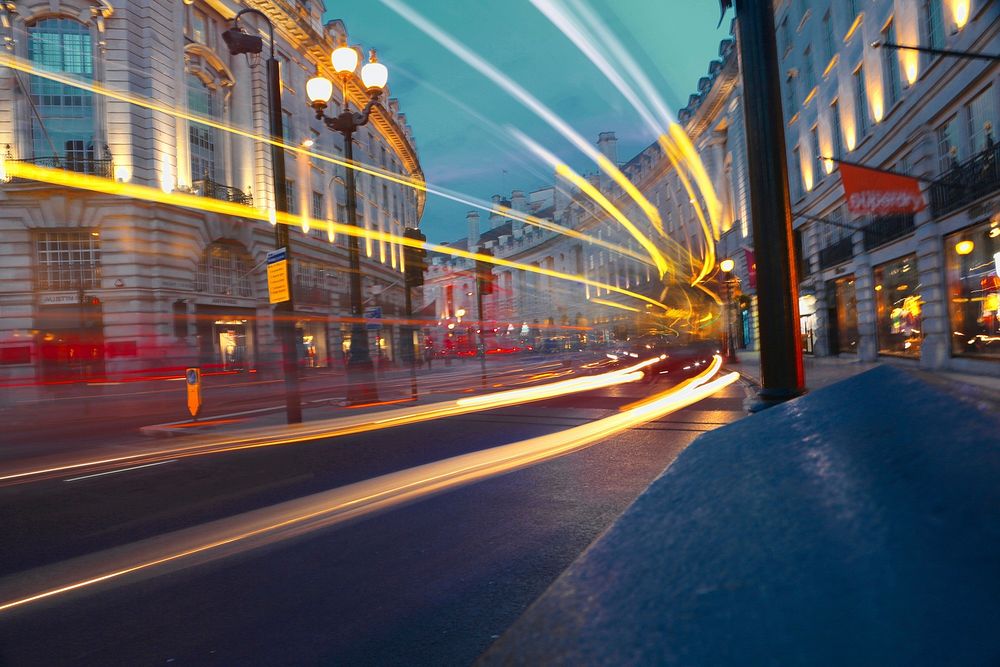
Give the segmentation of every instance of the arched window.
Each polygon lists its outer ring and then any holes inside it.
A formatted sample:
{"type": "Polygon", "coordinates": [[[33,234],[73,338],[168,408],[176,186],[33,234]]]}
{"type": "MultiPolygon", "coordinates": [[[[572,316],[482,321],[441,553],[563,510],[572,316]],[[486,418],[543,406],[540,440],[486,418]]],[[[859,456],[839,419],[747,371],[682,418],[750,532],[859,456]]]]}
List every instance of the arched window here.
{"type": "MultiPolygon", "coordinates": [[[[219,178],[220,155],[218,138],[216,129],[202,123],[193,122],[189,123],[189,133],[191,164],[191,178],[195,181],[206,179],[215,181],[219,178]]],[[[190,111],[212,118],[220,117],[217,92],[194,74],[187,74],[188,106],[190,111]]]]}
{"type": "MultiPolygon", "coordinates": [[[[30,97],[34,109],[31,113],[31,143],[34,157],[50,156],[64,168],[80,171],[89,171],[94,162],[95,125],[94,96],[88,91],[32,75],[30,79],[30,97]]],[[[93,54],[90,30],[86,25],[68,18],[50,18],[37,21],[28,27],[28,58],[36,65],[43,69],[72,75],[87,80],[93,80],[93,54]]]]}
{"type": "Polygon", "coordinates": [[[233,241],[218,241],[207,247],[199,263],[196,280],[196,291],[229,296],[252,297],[253,293],[250,275],[252,268],[252,263],[249,255],[241,244],[233,241]]]}

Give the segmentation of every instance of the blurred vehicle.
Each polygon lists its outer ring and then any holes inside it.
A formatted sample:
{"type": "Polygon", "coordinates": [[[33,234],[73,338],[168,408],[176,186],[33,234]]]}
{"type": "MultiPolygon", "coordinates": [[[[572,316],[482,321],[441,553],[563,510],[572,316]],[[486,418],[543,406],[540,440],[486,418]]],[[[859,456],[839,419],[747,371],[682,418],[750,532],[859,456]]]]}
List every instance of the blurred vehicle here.
{"type": "Polygon", "coordinates": [[[693,375],[707,366],[714,355],[719,353],[719,345],[717,341],[691,336],[672,334],[648,334],[617,342],[607,356],[623,365],[629,365],[658,356],[657,362],[643,368],[644,382],[652,382],[662,375],[693,375]]]}

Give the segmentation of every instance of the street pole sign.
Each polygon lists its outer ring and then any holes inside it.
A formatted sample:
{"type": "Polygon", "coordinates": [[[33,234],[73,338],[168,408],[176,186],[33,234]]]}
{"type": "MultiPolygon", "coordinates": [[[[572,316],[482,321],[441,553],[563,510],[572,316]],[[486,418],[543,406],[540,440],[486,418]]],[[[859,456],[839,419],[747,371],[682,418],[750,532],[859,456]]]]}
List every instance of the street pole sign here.
{"type": "Polygon", "coordinates": [[[267,253],[266,261],[267,265],[267,277],[270,304],[290,301],[290,293],[288,275],[287,249],[283,247],[267,253]]]}
{"type": "Polygon", "coordinates": [[[365,319],[368,320],[367,325],[367,329],[370,331],[379,331],[382,327],[381,318],[382,320],[382,311],[381,307],[376,307],[370,309],[365,312],[365,319]]]}
{"type": "Polygon", "coordinates": [[[187,405],[192,418],[197,418],[202,403],[201,388],[201,380],[200,369],[196,368],[187,368],[186,373],[187,405]]]}

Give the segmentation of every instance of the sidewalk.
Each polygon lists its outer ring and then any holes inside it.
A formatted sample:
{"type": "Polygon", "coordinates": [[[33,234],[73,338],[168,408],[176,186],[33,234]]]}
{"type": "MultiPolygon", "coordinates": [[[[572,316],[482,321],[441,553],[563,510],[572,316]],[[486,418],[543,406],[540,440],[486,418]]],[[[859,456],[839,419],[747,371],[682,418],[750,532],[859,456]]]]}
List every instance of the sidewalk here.
{"type": "Polygon", "coordinates": [[[872,370],[701,435],[479,660],[478,665],[540,664],[604,665],[609,664],[702,665],[735,664],[832,665],[996,665],[1000,656],[1000,532],[1000,452],[995,439],[1000,426],[995,406],[971,400],[936,374],[909,372],[884,362],[872,370]]]}

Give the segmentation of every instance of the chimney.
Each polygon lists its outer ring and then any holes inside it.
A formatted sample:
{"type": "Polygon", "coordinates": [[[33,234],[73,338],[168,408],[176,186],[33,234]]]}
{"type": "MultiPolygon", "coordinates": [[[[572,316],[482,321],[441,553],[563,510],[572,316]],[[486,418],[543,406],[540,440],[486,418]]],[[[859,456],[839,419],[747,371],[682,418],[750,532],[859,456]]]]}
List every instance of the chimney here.
{"type": "Polygon", "coordinates": [[[513,190],[511,196],[511,208],[516,211],[523,213],[527,213],[527,201],[524,192],[521,190],[513,190]]]}
{"type": "Polygon", "coordinates": [[[478,246],[480,236],[479,225],[479,213],[476,211],[469,211],[466,216],[467,224],[467,245],[470,250],[478,246]]]}
{"type": "Polygon", "coordinates": [[[491,229],[499,225],[503,219],[497,212],[501,205],[502,200],[500,194],[494,194],[491,198],[493,209],[490,214],[489,219],[491,229]]]}
{"type": "Polygon", "coordinates": [[[600,132],[597,145],[601,153],[613,164],[617,166],[618,164],[617,140],[614,132],[600,132]]]}

